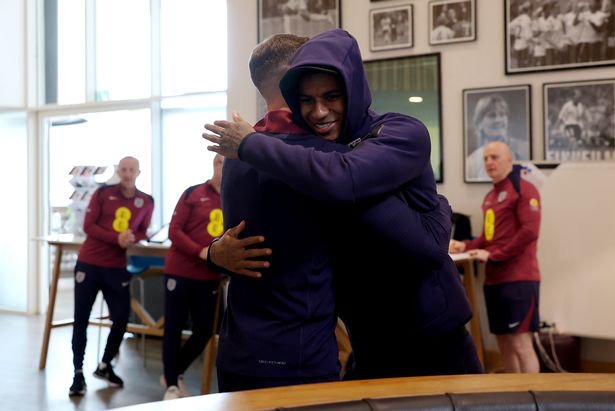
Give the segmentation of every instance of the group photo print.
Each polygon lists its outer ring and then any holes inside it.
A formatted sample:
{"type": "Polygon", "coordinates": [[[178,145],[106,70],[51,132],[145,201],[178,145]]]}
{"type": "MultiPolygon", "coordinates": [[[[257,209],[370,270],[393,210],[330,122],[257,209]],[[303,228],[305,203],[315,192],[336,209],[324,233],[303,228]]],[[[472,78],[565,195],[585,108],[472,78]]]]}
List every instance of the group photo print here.
{"type": "Polygon", "coordinates": [[[408,4],[399,6],[374,9],[370,10],[369,18],[370,38],[370,50],[375,51],[392,49],[413,47],[413,6],[408,4]]]}
{"type": "Polygon", "coordinates": [[[476,0],[432,0],[429,4],[429,41],[432,45],[463,42],[476,40],[476,0]]]}
{"type": "Polygon", "coordinates": [[[506,36],[506,70],[507,74],[544,70],[578,68],[615,64],[615,19],[613,15],[615,8],[615,0],[506,0],[505,8],[506,36]]]}
{"type": "Polygon", "coordinates": [[[290,33],[302,36],[310,37],[323,31],[340,27],[340,0],[258,0],[258,24],[259,42],[272,35],[278,33],[290,33]]]}

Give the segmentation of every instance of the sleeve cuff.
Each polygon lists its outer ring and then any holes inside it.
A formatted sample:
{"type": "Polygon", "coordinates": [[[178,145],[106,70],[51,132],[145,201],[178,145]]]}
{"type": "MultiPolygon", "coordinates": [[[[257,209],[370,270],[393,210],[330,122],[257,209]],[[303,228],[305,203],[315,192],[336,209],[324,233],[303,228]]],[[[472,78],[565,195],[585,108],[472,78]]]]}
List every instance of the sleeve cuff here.
{"type": "Polygon", "coordinates": [[[206,262],[207,266],[208,269],[213,272],[224,274],[226,274],[225,269],[215,264],[211,259],[211,252],[212,246],[215,242],[219,241],[220,238],[214,238],[210,244],[209,245],[209,249],[206,262]]]}

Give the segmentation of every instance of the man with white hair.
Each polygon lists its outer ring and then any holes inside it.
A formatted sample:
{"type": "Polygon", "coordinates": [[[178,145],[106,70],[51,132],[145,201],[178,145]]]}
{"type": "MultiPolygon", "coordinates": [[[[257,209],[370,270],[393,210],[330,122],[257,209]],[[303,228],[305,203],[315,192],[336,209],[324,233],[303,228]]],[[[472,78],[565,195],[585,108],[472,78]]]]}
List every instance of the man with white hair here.
{"type": "Polygon", "coordinates": [[[486,195],[482,206],[484,217],[483,233],[477,239],[462,241],[451,240],[449,251],[453,253],[466,251],[477,259],[486,263],[486,274],[484,291],[490,330],[496,337],[506,372],[539,373],[539,364],[532,342],[532,332],[537,331],[539,327],[539,294],[540,274],[537,260],[536,251],[541,215],[539,194],[535,186],[521,178],[520,167],[513,167],[511,149],[503,142],[497,141],[486,144],[484,151],[485,168],[494,185],[492,190],[486,195]]]}

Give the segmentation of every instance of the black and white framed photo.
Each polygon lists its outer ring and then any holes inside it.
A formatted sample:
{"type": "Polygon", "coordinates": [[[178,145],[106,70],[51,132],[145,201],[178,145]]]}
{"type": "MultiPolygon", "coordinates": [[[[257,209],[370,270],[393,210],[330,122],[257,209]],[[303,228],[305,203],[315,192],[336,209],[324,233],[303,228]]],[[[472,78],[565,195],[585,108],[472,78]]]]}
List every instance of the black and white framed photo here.
{"type": "Polygon", "coordinates": [[[283,33],[293,34],[310,37],[321,32],[331,29],[340,27],[340,0],[258,0],[258,40],[259,42],[274,34],[283,33]]]}
{"type": "Polygon", "coordinates": [[[615,64],[615,19],[613,15],[615,8],[615,0],[505,0],[506,74],[512,74],[536,71],[593,67],[615,64]]]}
{"type": "Polygon", "coordinates": [[[476,40],[476,0],[432,0],[429,4],[429,44],[434,45],[461,42],[472,41],[476,40]]]}
{"type": "Polygon", "coordinates": [[[371,9],[369,15],[370,50],[375,51],[413,47],[413,6],[409,4],[383,8],[371,9]]]}
{"type": "Polygon", "coordinates": [[[526,85],[469,89],[463,90],[464,130],[464,182],[491,182],[484,167],[483,152],[485,144],[494,141],[502,141],[508,144],[512,151],[515,161],[526,161],[531,159],[531,85],[526,85]]]}
{"type": "Polygon", "coordinates": [[[443,182],[442,128],[441,97],[440,53],[417,55],[365,61],[364,66],[372,94],[372,109],[379,113],[396,112],[410,115],[422,121],[428,129],[431,141],[431,163],[435,178],[438,183],[443,182]]]}
{"type": "Polygon", "coordinates": [[[604,160],[615,160],[615,79],[590,81],[558,83],[548,83],[543,85],[545,153],[545,160],[560,162],[569,161],[604,160]]]}

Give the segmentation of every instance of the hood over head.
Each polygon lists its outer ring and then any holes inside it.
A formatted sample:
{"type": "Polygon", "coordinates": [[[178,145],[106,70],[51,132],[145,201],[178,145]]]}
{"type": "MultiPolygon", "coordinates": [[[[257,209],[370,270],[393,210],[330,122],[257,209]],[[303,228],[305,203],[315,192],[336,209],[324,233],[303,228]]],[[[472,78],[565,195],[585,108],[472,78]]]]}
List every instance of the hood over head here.
{"type": "Polygon", "coordinates": [[[346,111],[345,122],[338,142],[346,143],[363,134],[369,129],[368,113],[371,102],[371,94],[367,80],[359,47],[355,38],[343,29],[333,29],[321,33],[313,37],[298,49],[291,61],[287,72],[280,81],[280,89],[289,107],[293,113],[293,120],[303,127],[309,129],[305,121],[301,118],[299,104],[299,82],[302,76],[311,72],[326,72],[338,74],[341,78],[345,88],[346,100],[346,111]]]}

